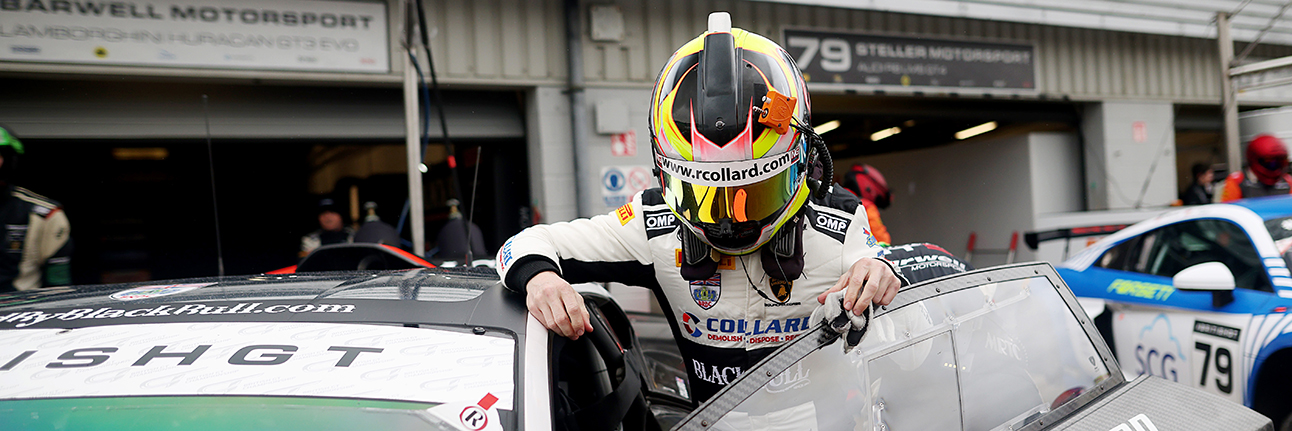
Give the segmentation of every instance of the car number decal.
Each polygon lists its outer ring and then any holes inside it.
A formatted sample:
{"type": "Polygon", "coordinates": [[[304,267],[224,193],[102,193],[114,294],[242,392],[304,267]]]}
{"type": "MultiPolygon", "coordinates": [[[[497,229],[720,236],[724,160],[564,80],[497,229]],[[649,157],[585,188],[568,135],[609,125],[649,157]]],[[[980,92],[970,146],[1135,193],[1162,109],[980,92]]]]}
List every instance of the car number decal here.
{"type": "Polygon", "coordinates": [[[1185,313],[1145,307],[1130,307],[1114,314],[1113,319],[1117,354],[1128,374],[1148,374],[1197,387],[1239,403],[1244,401],[1246,374],[1240,340],[1249,335],[1242,330],[1250,316],[1218,313],[1185,313]]]}

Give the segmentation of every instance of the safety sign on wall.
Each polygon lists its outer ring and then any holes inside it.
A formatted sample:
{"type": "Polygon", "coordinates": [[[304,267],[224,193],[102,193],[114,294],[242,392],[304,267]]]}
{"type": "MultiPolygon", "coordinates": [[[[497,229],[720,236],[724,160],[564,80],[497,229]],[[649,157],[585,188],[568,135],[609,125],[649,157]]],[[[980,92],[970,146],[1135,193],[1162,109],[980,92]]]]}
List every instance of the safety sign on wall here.
{"type": "Polygon", "coordinates": [[[623,133],[614,134],[611,139],[611,147],[612,155],[617,156],[637,156],[637,147],[635,131],[630,130],[623,133]]]}
{"type": "Polygon", "coordinates": [[[628,203],[636,193],[651,187],[654,181],[651,175],[651,168],[647,166],[604,166],[601,171],[601,189],[604,203],[607,208],[616,208],[628,203]]]}

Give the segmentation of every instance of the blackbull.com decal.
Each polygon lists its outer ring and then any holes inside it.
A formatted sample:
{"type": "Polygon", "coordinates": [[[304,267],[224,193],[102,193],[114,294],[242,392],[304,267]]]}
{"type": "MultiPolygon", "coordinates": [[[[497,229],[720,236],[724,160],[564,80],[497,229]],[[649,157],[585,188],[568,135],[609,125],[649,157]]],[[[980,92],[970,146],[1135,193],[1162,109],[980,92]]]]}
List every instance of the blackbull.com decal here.
{"type": "Polygon", "coordinates": [[[71,321],[89,319],[113,319],[147,317],[196,315],[238,315],[296,313],[353,313],[357,306],[350,304],[277,304],[266,306],[258,302],[216,306],[197,303],[160,305],[152,307],[125,309],[107,307],[74,309],[60,312],[28,311],[12,312],[0,316],[0,323],[10,323],[15,328],[23,328],[49,321],[71,321]]]}

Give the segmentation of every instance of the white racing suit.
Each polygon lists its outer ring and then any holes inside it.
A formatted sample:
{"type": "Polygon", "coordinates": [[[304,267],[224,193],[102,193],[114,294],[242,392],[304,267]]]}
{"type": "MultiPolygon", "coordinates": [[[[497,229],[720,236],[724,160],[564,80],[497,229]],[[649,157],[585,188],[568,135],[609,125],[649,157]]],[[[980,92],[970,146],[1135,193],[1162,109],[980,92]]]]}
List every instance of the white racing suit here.
{"type": "MultiPolygon", "coordinates": [[[[688,234],[665,204],[659,188],[639,192],[631,202],[610,213],[591,218],[531,227],[508,240],[498,253],[497,269],[507,287],[522,293],[528,280],[541,271],[554,270],[569,282],[616,282],[650,288],[661,304],[685,362],[695,400],[701,403],[771,352],[810,329],[809,316],[819,304],[815,297],[835,284],[843,273],[861,258],[880,258],[882,251],[870,231],[864,208],[847,192],[830,194],[822,201],[809,201],[800,216],[808,219],[803,233],[804,269],[798,280],[778,280],[765,273],[758,252],[742,256],[722,256],[716,274],[707,280],[689,281],[681,277],[682,246],[679,234],[688,234]]],[[[796,221],[791,220],[784,228],[792,228],[796,221]]]]}

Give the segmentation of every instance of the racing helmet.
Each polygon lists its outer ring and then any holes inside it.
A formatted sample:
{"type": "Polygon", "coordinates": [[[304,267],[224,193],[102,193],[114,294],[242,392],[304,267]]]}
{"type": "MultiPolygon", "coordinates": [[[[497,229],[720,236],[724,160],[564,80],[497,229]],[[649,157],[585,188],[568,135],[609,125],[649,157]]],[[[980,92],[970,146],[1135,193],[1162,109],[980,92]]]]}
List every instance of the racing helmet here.
{"type": "Polygon", "coordinates": [[[881,209],[887,208],[891,202],[891,193],[885,179],[879,171],[870,165],[858,164],[851,167],[848,173],[844,175],[842,186],[852,192],[860,198],[871,202],[881,209]]]}
{"type": "Polygon", "coordinates": [[[759,35],[731,26],[729,14],[722,12],[709,15],[709,30],[683,45],[668,60],[659,75],[652,95],[649,121],[656,176],[661,184],[664,200],[681,224],[698,239],[716,250],[731,255],[746,255],[771,240],[777,231],[799,212],[817,185],[807,179],[812,158],[821,157],[815,146],[820,138],[808,128],[810,104],[802,75],[790,56],[781,46],[759,35]]]}
{"type": "Polygon", "coordinates": [[[1246,150],[1246,157],[1249,167],[1260,182],[1266,185],[1273,185],[1285,175],[1288,162],[1288,152],[1283,142],[1277,137],[1266,134],[1261,134],[1252,139],[1249,143],[1246,150]]]}

